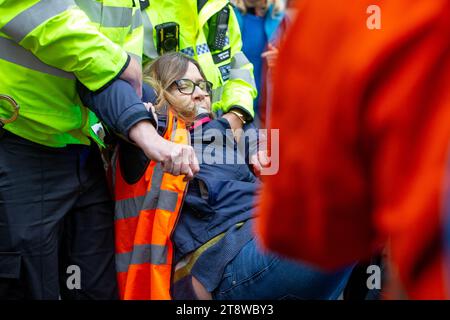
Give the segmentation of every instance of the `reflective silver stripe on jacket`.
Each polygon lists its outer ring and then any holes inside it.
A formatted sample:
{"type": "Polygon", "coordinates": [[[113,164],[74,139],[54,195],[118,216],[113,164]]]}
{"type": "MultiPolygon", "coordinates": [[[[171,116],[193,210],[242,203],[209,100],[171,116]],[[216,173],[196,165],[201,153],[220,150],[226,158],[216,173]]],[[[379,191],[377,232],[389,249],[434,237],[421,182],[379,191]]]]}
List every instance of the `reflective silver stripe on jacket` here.
{"type": "Polygon", "coordinates": [[[110,7],[104,6],[103,9],[101,25],[103,27],[130,27],[132,20],[132,14],[133,8],[110,7]]]}
{"type": "Polygon", "coordinates": [[[129,7],[123,7],[103,6],[102,3],[91,0],[75,0],[76,4],[85,12],[92,22],[100,24],[103,27],[130,27],[132,24],[133,8],[129,7]]]}
{"type": "Polygon", "coordinates": [[[138,216],[141,210],[153,210],[158,209],[170,211],[175,211],[178,198],[178,194],[176,192],[165,190],[155,190],[153,189],[144,196],[117,201],[115,207],[115,219],[119,219],[130,218],[138,216]]]}
{"type": "Polygon", "coordinates": [[[229,80],[238,79],[244,80],[245,81],[251,85],[256,88],[256,86],[254,78],[252,76],[250,71],[246,69],[231,69],[230,71],[230,75],[229,80]]]}
{"type": "Polygon", "coordinates": [[[138,216],[141,210],[151,210],[158,209],[170,211],[175,211],[178,199],[178,195],[176,192],[167,190],[161,190],[161,184],[163,176],[163,172],[161,164],[157,164],[154,169],[153,172],[150,191],[144,196],[121,200],[116,201],[115,208],[115,220],[134,217],[138,216]]]}
{"type": "Polygon", "coordinates": [[[212,103],[214,103],[220,101],[222,97],[223,90],[223,86],[219,86],[221,87],[215,88],[212,91],[212,103]]]}
{"type": "Polygon", "coordinates": [[[101,10],[102,4],[98,2],[91,0],[75,0],[76,3],[81,10],[83,10],[92,22],[100,24],[101,22],[101,10]]]}
{"type": "Polygon", "coordinates": [[[117,272],[128,272],[129,265],[136,264],[150,263],[155,265],[166,264],[168,259],[168,247],[159,245],[149,244],[145,244],[143,245],[134,245],[132,251],[124,253],[119,253],[115,255],[116,267],[117,272]]]}
{"type": "Polygon", "coordinates": [[[237,52],[233,57],[231,61],[231,68],[234,69],[238,69],[250,63],[250,62],[243,52],[237,52]]]}
{"type": "Polygon", "coordinates": [[[156,48],[154,44],[153,35],[153,27],[151,22],[148,16],[144,11],[142,15],[144,30],[144,54],[148,57],[152,59],[157,59],[158,55],[156,48]]]}
{"type": "Polygon", "coordinates": [[[23,11],[6,24],[1,30],[19,43],[27,35],[37,27],[49,19],[67,10],[70,6],[75,5],[74,0],[41,0],[29,8],[23,11]]]}
{"type": "Polygon", "coordinates": [[[44,73],[63,78],[70,79],[75,79],[75,76],[71,73],[66,72],[60,69],[48,65],[41,61],[31,52],[22,47],[12,40],[0,37],[0,58],[7,61],[21,66],[30,69],[44,73]]]}
{"type": "Polygon", "coordinates": [[[142,15],[145,14],[140,11],[141,10],[136,10],[135,14],[133,15],[131,29],[132,30],[136,29],[142,26],[143,24],[142,15]]]}

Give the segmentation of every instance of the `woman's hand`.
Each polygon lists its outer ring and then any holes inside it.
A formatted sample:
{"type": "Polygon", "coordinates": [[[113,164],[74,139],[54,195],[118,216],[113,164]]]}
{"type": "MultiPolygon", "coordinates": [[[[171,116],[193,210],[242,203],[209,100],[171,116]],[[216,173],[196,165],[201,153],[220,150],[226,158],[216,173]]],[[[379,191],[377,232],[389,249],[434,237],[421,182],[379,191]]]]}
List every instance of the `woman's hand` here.
{"type": "Polygon", "coordinates": [[[258,150],[256,154],[252,155],[250,159],[250,164],[252,165],[254,173],[257,177],[261,176],[262,171],[264,168],[268,168],[270,166],[271,162],[268,156],[267,150],[258,150]]]}
{"type": "Polygon", "coordinates": [[[154,161],[161,162],[164,171],[176,176],[181,175],[185,175],[185,180],[192,180],[195,174],[196,174],[200,171],[198,160],[192,147],[188,145],[178,144],[166,140],[159,136],[156,130],[149,121],[140,121],[131,128],[129,134],[130,139],[136,143],[144,152],[148,158],[154,161]]]}
{"type": "MultiPolygon", "coordinates": [[[[264,168],[268,168],[272,162],[268,156],[267,145],[267,138],[264,134],[260,134],[258,148],[255,154],[251,155],[249,161],[253,168],[255,175],[259,177],[261,174],[264,168]]],[[[244,133],[242,120],[240,120],[238,116],[232,113],[225,113],[222,117],[226,119],[229,123],[235,140],[238,144],[243,133],[244,133]]]]}
{"type": "Polygon", "coordinates": [[[267,136],[261,132],[259,132],[258,144],[257,148],[256,153],[250,156],[250,160],[249,161],[253,168],[253,171],[257,177],[261,176],[263,169],[267,168],[270,166],[271,162],[270,158],[268,157],[267,142],[267,136]]]}

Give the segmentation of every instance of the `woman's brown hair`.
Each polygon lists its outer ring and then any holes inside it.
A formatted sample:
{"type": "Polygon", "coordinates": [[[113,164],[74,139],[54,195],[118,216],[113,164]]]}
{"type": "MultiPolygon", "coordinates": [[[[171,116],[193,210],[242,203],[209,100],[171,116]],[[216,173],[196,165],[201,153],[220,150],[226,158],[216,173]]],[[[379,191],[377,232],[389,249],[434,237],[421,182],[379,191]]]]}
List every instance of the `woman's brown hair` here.
{"type": "Polygon", "coordinates": [[[143,73],[144,77],[144,81],[153,87],[158,97],[155,107],[158,112],[160,110],[166,106],[170,106],[177,115],[177,116],[186,121],[193,121],[197,113],[196,106],[193,108],[187,105],[183,105],[181,101],[171,94],[169,89],[174,83],[174,81],[182,78],[188,69],[189,63],[193,63],[198,69],[204,80],[206,78],[197,61],[179,52],[172,52],[163,55],[157,59],[145,66],[143,73]]]}

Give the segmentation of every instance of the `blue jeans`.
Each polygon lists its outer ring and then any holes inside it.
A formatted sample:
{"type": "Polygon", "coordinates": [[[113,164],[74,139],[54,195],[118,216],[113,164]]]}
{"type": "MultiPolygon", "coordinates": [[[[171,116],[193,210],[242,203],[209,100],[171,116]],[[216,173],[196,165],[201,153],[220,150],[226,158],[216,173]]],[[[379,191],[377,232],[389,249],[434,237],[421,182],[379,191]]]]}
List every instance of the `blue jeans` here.
{"type": "Polygon", "coordinates": [[[337,272],[327,273],[307,265],[281,258],[273,254],[263,253],[254,238],[245,245],[236,257],[226,266],[220,286],[213,292],[213,300],[252,300],[303,299],[310,299],[329,300],[337,299],[345,287],[353,267],[346,268],[337,272]]]}

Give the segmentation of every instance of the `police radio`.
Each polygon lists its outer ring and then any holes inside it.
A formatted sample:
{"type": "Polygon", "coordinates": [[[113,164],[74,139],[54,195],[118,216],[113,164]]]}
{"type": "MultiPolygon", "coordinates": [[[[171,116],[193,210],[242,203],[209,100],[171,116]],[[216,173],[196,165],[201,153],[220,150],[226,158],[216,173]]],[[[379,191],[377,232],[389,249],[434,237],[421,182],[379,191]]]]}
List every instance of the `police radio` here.
{"type": "Polygon", "coordinates": [[[157,37],[157,50],[159,55],[169,52],[174,51],[179,51],[179,24],[175,22],[169,22],[161,24],[155,26],[156,33],[157,37]]]}
{"type": "Polygon", "coordinates": [[[210,18],[209,22],[209,26],[208,45],[211,51],[221,50],[225,47],[226,35],[228,28],[228,23],[230,12],[228,5],[221,10],[210,18]]]}

